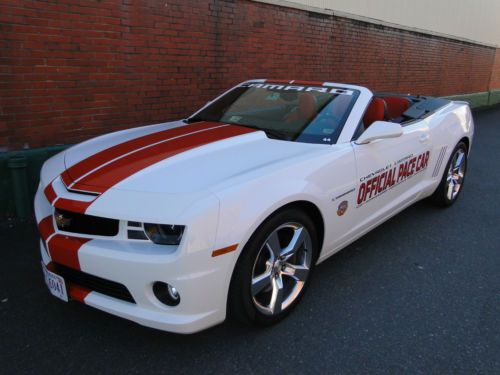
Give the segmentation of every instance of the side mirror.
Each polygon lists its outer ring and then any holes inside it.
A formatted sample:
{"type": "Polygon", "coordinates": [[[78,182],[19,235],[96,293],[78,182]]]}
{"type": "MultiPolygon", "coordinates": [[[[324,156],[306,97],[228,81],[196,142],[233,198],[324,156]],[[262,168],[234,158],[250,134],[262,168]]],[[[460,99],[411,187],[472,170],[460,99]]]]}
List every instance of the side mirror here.
{"type": "Polygon", "coordinates": [[[398,123],[387,122],[383,121],[376,121],[367,128],[355,142],[357,145],[365,144],[378,139],[397,138],[403,134],[403,130],[402,126],[398,123]]]}

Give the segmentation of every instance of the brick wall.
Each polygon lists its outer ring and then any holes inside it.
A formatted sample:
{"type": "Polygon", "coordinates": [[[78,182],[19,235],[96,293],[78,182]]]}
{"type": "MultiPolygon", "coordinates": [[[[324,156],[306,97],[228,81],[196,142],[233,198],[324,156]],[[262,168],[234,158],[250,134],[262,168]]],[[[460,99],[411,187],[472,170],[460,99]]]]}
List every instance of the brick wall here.
{"type": "Polygon", "coordinates": [[[0,150],[36,147],[61,143],[74,143],[109,131],[184,117],[218,93],[241,80],[266,77],[359,83],[375,90],[442,95],[483,91],[488,90],[496,49],[328,16],[248,1],[140,0],[83,0],[48,1],[2,0],[0,4],[0,150]]]}
{"type": "Polygon", "coordinates": [[[490,89],[500,89],[500,48],[497,48],[494,63],[492,70],[491,78],[490,83],[490,89]]]}

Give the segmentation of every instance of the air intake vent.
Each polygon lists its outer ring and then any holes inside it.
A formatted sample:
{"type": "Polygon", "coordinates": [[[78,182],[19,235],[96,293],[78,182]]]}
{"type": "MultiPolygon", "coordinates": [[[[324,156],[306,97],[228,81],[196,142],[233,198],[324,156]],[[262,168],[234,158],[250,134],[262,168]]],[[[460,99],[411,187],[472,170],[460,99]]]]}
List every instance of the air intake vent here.
{"type": "Polygon", "coordinates": [[[135,303],[134,299],[126,287],[119,283],[91,275],[56,263],[54,272],[64,278],[66,281],[105,295],[125,301],[135,303]]]}

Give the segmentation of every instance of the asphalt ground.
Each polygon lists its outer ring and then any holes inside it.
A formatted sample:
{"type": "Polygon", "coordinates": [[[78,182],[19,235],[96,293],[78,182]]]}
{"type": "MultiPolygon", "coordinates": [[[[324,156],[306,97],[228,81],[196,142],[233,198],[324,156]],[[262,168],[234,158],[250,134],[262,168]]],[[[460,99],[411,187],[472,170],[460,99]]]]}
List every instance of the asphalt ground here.
{"type": "Polygon", "coordinates": [[[284,322],[266,329],[254,329],[226,323],[195,335],[183,336],[148,329],[77,303],[63,303],[50,296],[43,281],[39,258],[37,233],[33,222],[5,221],[0,224],[0,374],[42,373],[63,374],[137,373],[144,374],[220,373],[407,373],[500,374],[500,108],[475,113],[476,131],[466,182],[459,201],[450,209],[438,209],[424,202],[417,203],[328,260],[317,268],[307,293],[297,308],[284,322]]]}

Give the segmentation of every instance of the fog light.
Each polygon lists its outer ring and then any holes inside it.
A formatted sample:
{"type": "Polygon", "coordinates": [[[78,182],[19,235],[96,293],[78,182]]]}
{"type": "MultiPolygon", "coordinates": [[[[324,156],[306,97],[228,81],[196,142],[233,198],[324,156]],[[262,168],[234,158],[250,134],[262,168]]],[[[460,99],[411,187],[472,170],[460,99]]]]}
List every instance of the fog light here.
{"type": "Polygon", "coordinates": [[[170,297],[174,299],[174,300],[178,300],[179,299],[179,295],[177,291],[174,287],[169,284],[168,285],[168,290],[170,297]]]}
{"type": "Polygon", "coordinates": [[[175,306],[179,304],[180,300],[180,296],[178,292],[175,287],[167,283],[158,281],[153,284],[153,292],[156,298],[161,302],[169,306],[175,306]]]}

